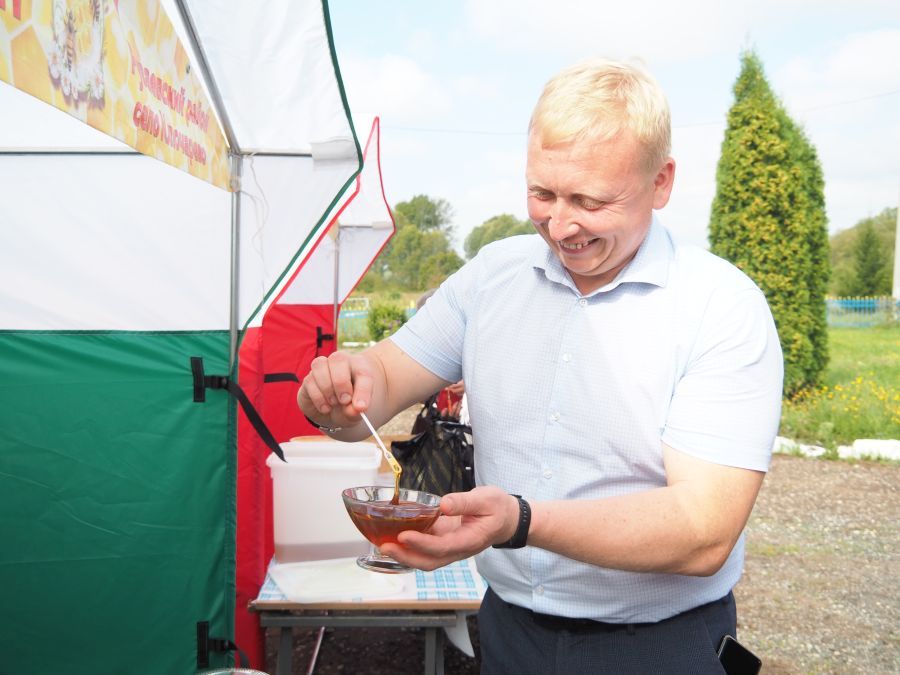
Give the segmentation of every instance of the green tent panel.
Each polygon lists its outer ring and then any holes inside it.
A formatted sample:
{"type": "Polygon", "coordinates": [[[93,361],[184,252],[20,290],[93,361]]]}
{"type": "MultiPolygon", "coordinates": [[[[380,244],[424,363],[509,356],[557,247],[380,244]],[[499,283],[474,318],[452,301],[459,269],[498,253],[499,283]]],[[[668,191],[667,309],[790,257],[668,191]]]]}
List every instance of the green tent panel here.
{"type": "Polygon", "coordinates": [[[7,331],[0,333],[0,404],[5,422],[0,431],[0,492],[4,506],[0,511],[0,568],[8,582],[0,598],[0,653],[21,672],[52,672],[64,664],[67,674],[105,672],[103,664],[134,664],[133,672],[190,673],[196,668],[196,620],[210,620],[211,635],[231,635],[233,585],[234,495],[233,431],[226,392],[209,391],[205,403],[194,403],[189,357],[202,354],[211,372],[227,372],[228,332],[121,332],[7,331]],[[104,654],[98,661],[93,653],[99,646],[104,654]]]}

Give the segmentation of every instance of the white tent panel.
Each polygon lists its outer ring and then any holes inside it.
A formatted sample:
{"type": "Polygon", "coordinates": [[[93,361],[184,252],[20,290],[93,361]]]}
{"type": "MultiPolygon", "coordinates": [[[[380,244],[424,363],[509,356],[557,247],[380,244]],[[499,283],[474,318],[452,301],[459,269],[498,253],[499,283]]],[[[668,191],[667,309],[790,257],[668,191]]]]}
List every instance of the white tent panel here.
{"type": "Polygon", "coordinates": [[[0,155],[0,183],[4,202],[0,222],[6,234],[0,250],[0,328],[26,330],[168,330],[227,329],[229,316],[229,271],[227,263],[230,243],[228,195],[218,188],[142,155],[0,155]]]}
{"type": "Polygon", "coordinates": [[[394,231],[394,223],[384,195],[380,172],[379,151],[380,135],[375,123],[366,146],[364,167],[357,180],[354,192],[348,196],[332,221],[331,227],[279,299],[278,303],[299,304],[318,304],[343,303],[394,231]],[[337,281],[337,291],[335,291],[335,277],[337,281]]]}
{"type": "MultiPolygon", "coordinates": [[[[292,262],[290,266],[280,278],[252,316],[248,324],[249,328],[262,326],[264,316],[273,303],[280,302],[285,292],[297,279],[300,269],[307,265],[319,247],[324,247],[325,255],[330,249],[330,245],[323,240],[329,237],[324,230],[318,230],[317,235],[305,241],[300,252],[292,262]]],[[[320,277],[314,281],[321,287],[315,291],[317,296],[328,300],[318,301],[312,304],[330,303],[334,301],[333,267],[327,267],[328,263],[320,262],[320,269],[327,269],[332,270],[327,277],[320,277]]],[[[352,196],[353,186],[350,186],[340,197],[322,222],[330,224],[352,196]]],[[[375,256],[374,252],[370,252],[370,256],[375,256]]],[[[333,257],[327,259],[333,262],[333,257]]]]}
{"type": "Polygon", "coordinates": [[[335,301],[342,304],[366,270],[372,259],[372,252],[378,250],[392,233],[392,229],[352,228],[339,228],[339,240],[335,241],[332,229],[315,249],[307,262],[303,264],[298,275],[277,302],[288,304],[330,304],[335,301]],[[338,290],[335,295],[334,286],[336,255],[338,263],[338,290]]]}
{"type": "Polygon", "coordinates": [[[268,0],[264,3],[209,0],[186,3],[224,103],[239,146],[242,151],[269,151],[277,149],[309,153],[311,143],[336,138],[353,138],[336,79],[320,3],[289,0],[268,0]]]}
{"type": "MultiPolygon", "coordinates": [[[[238,327],[245,325],[262,303],[271,301],[273,285],[293,272],[320,235],[312,231],[359,165],[353,131],[336,76],[320,2],[268,1],[263,6],[226,0],[184,2],[224,107],[224,112],[241,152],[273,152],[281,155],[244,156],[238,247],[238,327]],[[311,153],[316,160],[296,153],[311,153]]],[[[69,185],[58,190],[38,178],[27,195],[58,194],[68,219],[71,205],[92,200],[81,181],[114,194],[71,215],[72,220],[89,220],[91,224],[65,229],[87,232],[104,224],[159,221],[170,201],[167,223],[178,235],[173,242],[188,238],[196,249],[214,247],[208,257],[216,263],[188,265],[188,276],[214,277],[223,282],[212,299],[195,279],[184,279],[180,300],[167,308],[163,293],[145,301],[146,292],[134,279],[134,272],[148,266],[152,252],[168,256],[165,243],[144,245],[144,256],[127,244],[114,257],[79,241],[60,250],[86,249],[80,256],[83,261],[103,260],[79,270],[69,269],[69,279],[94,283],[99,301],[92,310],[78,310],[79,303],[61,302],[65,295],[54,293],[68,261],[56,261],[53,273],[28,276],[27,271],[7,265],[4,278],[11,278],[13,269],[36,290],[46,285],[46,293],[28,311],[13,311],[15,293],[10,292],[0,314],[4,324],[17,327],[127,329],[151,325],[139,317],[161,317],[156,329],[222,327],[221,301],[228,303],[231,199],[227,193],[211,194],[207,185],[190,185],[161,166],[116,157],[94,177],[94,158],[73,159],[69,185]],[[147,310],[119,311],[115,317],[96,311],[116,299],[135,298],[147,310]],[[202,303],[201,311],[182,312],[195,298],[202,303]],[[107,283],[114,271],[123,272],[124,282],[107,283]],[[146,205],[148,192],[157,195],[154,206],[146,205]],[[129,173],[132,164],[141,166],[135,175],[129,173]],[[29,315],[23,326],[17,319],[24,313],[29,315]],[[182,321],[166,317],[189,316],[182,321]],[[127,171],[119,161],[129,161],[127,171]]],[[[125,146],[38,100],[0,83],[0,104],[5,120],[0,127],[0,148],[108,148],[125,146]],[[30,123],[44,116],[47,124],[30,123]]],[[[46,202],[28,213],[24,204],[9,207],[24,212],[15,222],[32,222],[29,247],[47,241],[60,217],[46,202]]],[[[177,33],[188,36],[172,0],[163,1],[177,33]]],[[[180,269],[185,258],[195,254],[177,243],[171,268],[180,269]]],[[[15,194],[17,182],[27,180],[24,175],[4,182],[4,194],[15,194]]],[[[333,300],[332,275],[318,280],[333,300]]],[[[116,249],[112,239],[103,232],[93,233],[108,248],[116,249]]],[[[174,285],[180,272],[160,280],[159,289],[174,285]]],[[[359,252],[365,267],[377,248],[359,252]]],[[[358,279],[360,269],[348,272],[358,279]]],[[[149,228],[135,223],[138,232],[149,228]]],[[[0,263],[10,255],[1,253],[0,263]]]]}
{"type": "Polygon", "coordinates": [[[303,304],[328,305],[335,301],[334,281],[335,271],[335,248],[333,235],[336,229],[332,228],[310,254],[308,258],[302,265],[297,275],[277,301],[280,304],[303,304]]]}
{"type": "Polygon", "coordinates": [[[131,150],[124,143],[89,126],[67,113],[15,88],[4,81],[0,81],[0,143],[0,149],[43,148],[67,149],[80,148],[118,149],[131,150]]]}
{"type": "MultiPolygon", "coordinates": [[[[240,242],[241,253],[239,270],[240,290],[238,308],[242,327],[256,311],[263,297],[277,282],[300,250],[304,256],[315,242],[312,233],[316,222],[308,214],[323,214],[329,209],[334,195],[338,194],[357,167],[356,156],[350,161],[315,161],[310,158],[267,156],[247,157],[244,163],[242,184],[240,242]]],[[[316,281],[330,287],[331,276],[316,281]]],[[[373,253],[368,250],[369,260],[373,253]]]]}
{"type": "Polygon", "coordinates": [[[375,229],[367,228],[358,229],[354,228],[341,228],[340,251],[339,302],[343,303],[354,289],[372,262],[376,253],[380,251],[394,231],[392,223],[388,229],[383,228],[384,221],[380,221],[375,229]]]}

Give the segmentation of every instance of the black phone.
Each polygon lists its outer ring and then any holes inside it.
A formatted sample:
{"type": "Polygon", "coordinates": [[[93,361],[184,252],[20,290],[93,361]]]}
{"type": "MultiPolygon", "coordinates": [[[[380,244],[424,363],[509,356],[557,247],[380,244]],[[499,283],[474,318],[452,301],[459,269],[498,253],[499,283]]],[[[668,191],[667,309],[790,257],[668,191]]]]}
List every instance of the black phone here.
{"type": "Polygon", "coordinates": [[[726,635],[719,644],[718,657],[727,675],[757,675],[761,668],[761,660],[747,648],[742,645],[732,636],[726,635]]]}

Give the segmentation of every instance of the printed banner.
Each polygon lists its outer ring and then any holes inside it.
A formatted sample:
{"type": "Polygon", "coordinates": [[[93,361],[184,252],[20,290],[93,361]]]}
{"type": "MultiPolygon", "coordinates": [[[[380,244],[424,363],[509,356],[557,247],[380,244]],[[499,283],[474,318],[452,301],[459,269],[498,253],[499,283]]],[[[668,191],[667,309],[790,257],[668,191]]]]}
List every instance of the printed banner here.
{"type": "Polygon", "coordinates": [[[149,156],[154,157],[226,190],[230,186],[228,147],[198,79],[192,72],[188,56],[158,0],[0,0],[0,78],[149,156]]]}

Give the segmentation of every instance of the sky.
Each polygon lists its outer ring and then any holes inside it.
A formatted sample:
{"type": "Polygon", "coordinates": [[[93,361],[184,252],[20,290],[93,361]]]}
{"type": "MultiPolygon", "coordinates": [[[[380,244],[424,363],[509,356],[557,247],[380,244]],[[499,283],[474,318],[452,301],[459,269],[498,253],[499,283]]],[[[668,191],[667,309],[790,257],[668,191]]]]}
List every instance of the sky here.
{"type": "Polygon", "coordinates": [[[461,252],[465,235],[491,217],[507,212],[521,219],[527,218],[524,181],[526,130],[531,111],[546,81],[565,66],[596,56],[641,60],[662,85],[671,106],[676,177],[672,199],[658,216],[680,241],[706,247],[708,219],[715,190],[715,172],[743,49],[753,48],[762,60],[769,82],[793,119],[802,125],[817,151],[823,168],[829,230],[833,234],[900,202],[900,2],[877,0],[705,0],[608,2],[580,0],[371,1],[329,0],[332,27],[344,83],[358,134],[364,142],[371,116],[378,115],[382,124],[381,161],[385,191],[391,205],[419,194],[445,199],[452,206],[456,249],[461,252]]]}

